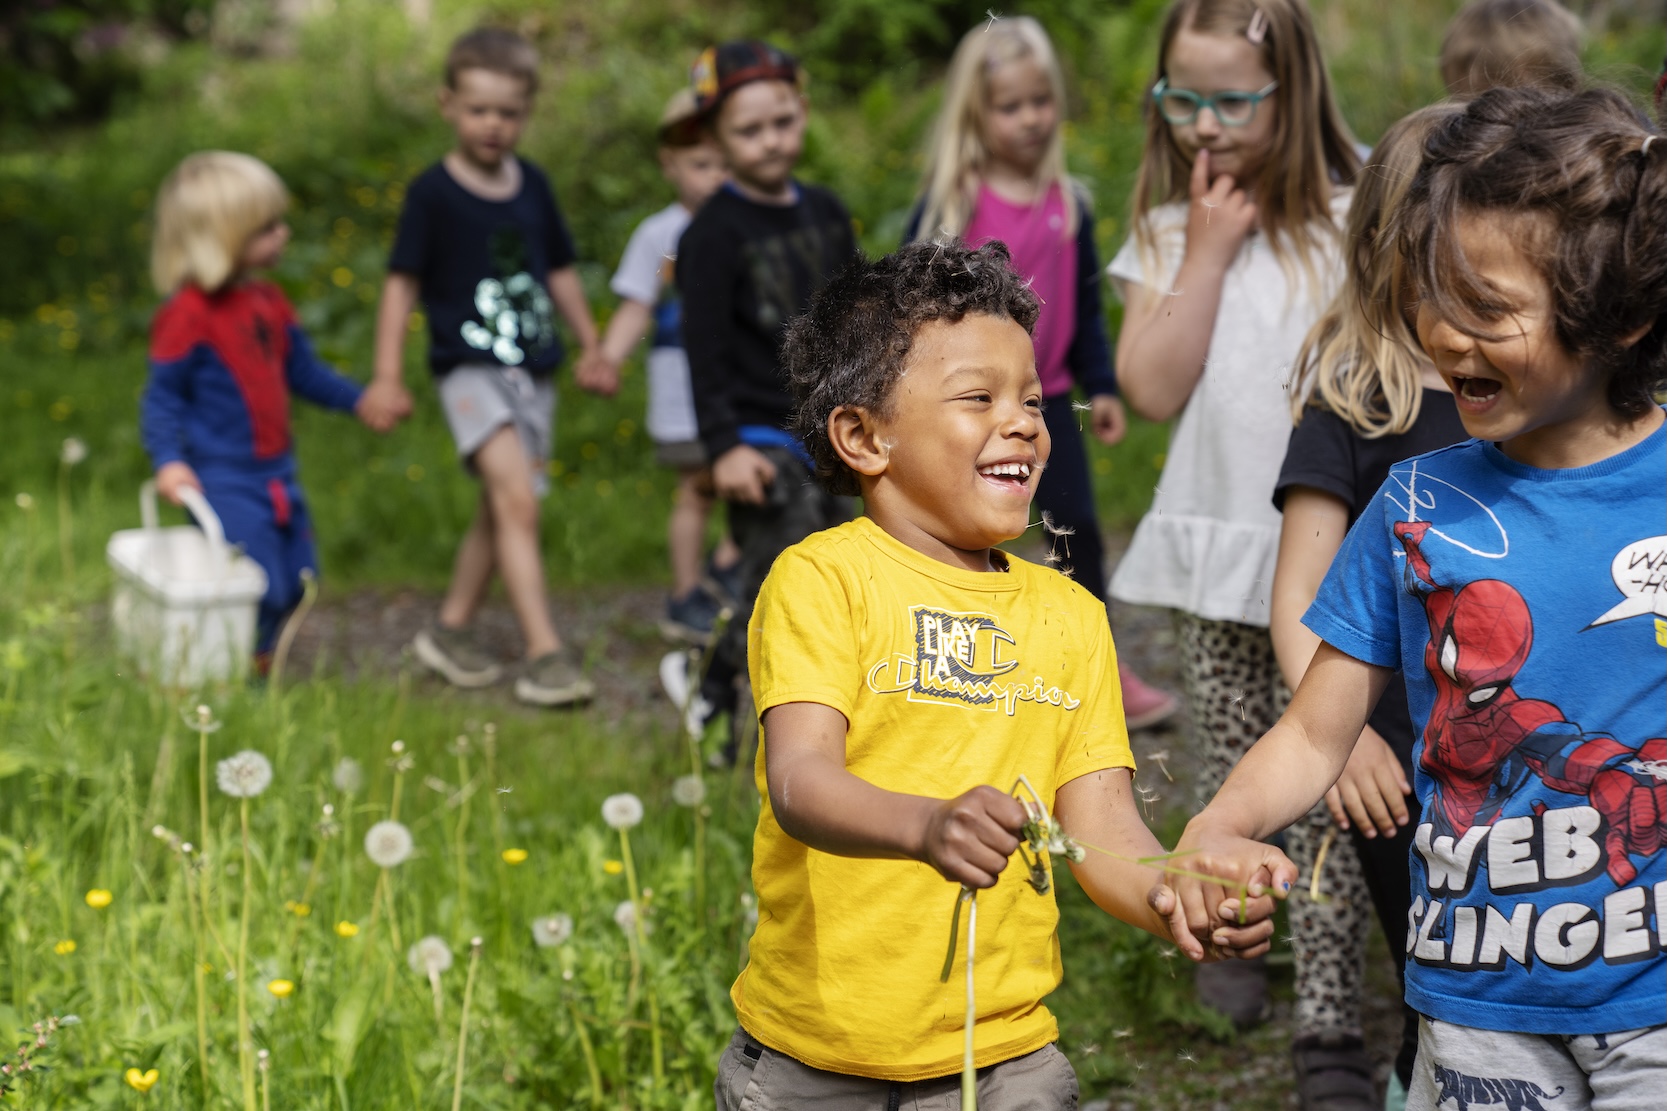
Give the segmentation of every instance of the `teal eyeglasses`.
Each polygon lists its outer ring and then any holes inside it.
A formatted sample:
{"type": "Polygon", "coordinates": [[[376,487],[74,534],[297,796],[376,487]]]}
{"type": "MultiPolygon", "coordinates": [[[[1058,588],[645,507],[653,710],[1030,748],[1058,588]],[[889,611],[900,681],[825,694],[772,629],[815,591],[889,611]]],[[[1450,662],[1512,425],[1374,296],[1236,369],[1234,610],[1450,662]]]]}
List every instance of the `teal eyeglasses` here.
{"type": "Polygon", "coordinates": [[[1223,126],[1234,127],[1248,125],[1254,118],[1258,104],[1276,90],[1278,82],[1272,82],[1256,92],[1224,91],[1205,97],[1190,90],[1170,88],[1165,76],[1152,88],[1151,96],[1161,115],[1170,125],[1185,126],[1194,122],[1204,108],[1210,109],[1223,126]]]}

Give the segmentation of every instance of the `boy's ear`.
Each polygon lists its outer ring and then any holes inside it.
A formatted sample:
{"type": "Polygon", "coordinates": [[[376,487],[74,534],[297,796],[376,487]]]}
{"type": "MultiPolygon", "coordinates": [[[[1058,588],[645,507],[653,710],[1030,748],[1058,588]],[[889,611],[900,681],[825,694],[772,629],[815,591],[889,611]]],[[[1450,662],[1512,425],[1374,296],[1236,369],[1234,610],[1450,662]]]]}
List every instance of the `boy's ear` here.
{"type": "Polygon", "coordinates": [[[827,430],[832,447],[842,462],[858,475],[875,479],[883,474],[889,464],[889,446],[883,439],[879,423],[867,409],[854,406],[838,406],[828,416],[827,430]]]}

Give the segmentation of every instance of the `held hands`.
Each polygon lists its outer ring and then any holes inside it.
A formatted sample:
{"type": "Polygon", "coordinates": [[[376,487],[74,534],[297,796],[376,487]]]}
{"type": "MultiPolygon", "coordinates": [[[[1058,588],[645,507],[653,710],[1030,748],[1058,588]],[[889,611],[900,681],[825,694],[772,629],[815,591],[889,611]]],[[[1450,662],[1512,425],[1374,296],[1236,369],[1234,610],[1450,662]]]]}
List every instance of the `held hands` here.
{"type": "Polygon", "coordinates": [[[598,348],[589,348],[582,352],[575,366],[575,382],[583,389],[601,396],[612,396],[617,393],[620,383],[620,365],[612,360],[598,348]]]}
{"type": "Polygon", "coordinates": [[[748,445],[741,444],[729,449],[714,462],[712,469],[713,483],[718,496],[725,500],[757,505],[765,504],[768,487],[776,477],[776,467],[768,457],[748,445]]]}
{"type": "Polygon", "coordinates": [[[1020,842],[1020,834],[1028,818],[1017,799],[990,786],[978,786],[958,797],[942,801],[929,814],[916,856],[951,881],[977,890],[992,887],[1020,842]]]}
{"type": "Polygon", "coordinates": [[[1274,898],[1284,899],[1297,878],[1297,867],[1276,847],[1238,836],[1211,823],[1207,810],[1189,823],[1166,870],[1186,928],[1194,938],[1210,937],[1212,944],[1239,957],[1252,957],[1266,951],[1271,936],[1274,898]],[[1243,905],[1244,925],[1240,925],[1239,883],[1247,885],[1243,905]]]}
{"type": "Polygon", "coordinates": [[[1147,895],[1147,905],[1157,915],[1169,937],[1189,959],[1205,963],[1231,957],[1247,959],[1261,955],[1269,949],[1274,926],[1272,919],[1275,903],[1271,895],[1247,897],[1242,926],[1240,922],[1239,899],[1235,896],[1218,904],[1216,920],[1218,924],[1212,932],[1195,931],[1189,924],[1180,898],[1172,887],[1160,883],[1152,887],[1147,895]]]}
{"type": "Polygon", "coordinates": [[[1190,202],[1186,233],[1186,253],[1224,271],[1232,262],[1257,219],[1257,208],[1243,189],[1238,189],[1232,175],[1222,174],[1211,183],[1209,176],[1209,151],[1200,149],[1193,163],[1189,186],[1190,202]]]}
{"type": "Polygon", "coordinates": [[[1363,730],[1337,783],[1326,794],[1325,801],[1336,824],[1346,831],[1356,824],[1365,838],[1392,837],[1410,820],[1405,799],[1412,789],[1393,750],[1380,734],[1369,726],[1363,730]]]}
{"type": "Polygon", "coordinates": [[[1102,394],[1091,397],[1091,425],[1093,433],[1104,445],[1114,445],[1122,440],[1127,430],[1126,412],[1120,399],[1116,395],[1102,394]]]}
{"type": "Polygon", "coordinates": [[[387,433],[412,412],[413,404],[410,394],[402,384],[396,381],[376,379],[366,388],[354,410],[354,414],[364,425],[379,433],[387,433]]]}
{"type": "Polygon", "coordinates": [[[155,477],[158,492],[173,505],[181,505],[180,490],[187,487],[202,491],[202,483],[191,467],[184,462],[176,461],[165,464],[157,470],[155,477]]]}

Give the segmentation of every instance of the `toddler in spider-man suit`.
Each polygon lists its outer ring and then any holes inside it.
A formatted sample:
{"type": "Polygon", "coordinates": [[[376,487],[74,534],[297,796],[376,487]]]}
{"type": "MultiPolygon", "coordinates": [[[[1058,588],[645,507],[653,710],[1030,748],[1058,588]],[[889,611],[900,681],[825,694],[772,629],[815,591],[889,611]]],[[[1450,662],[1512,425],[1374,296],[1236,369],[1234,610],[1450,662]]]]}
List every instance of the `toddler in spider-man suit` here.
{"type": "Polygon", "coordinates": [[[258,610],[257,666],[261,671],[284,618],[301,601],[303,571],[316,571],[312,526],[298,478],[289,423],[290,392],[329,408],[352,412],[369,427],[385,432],[410,410],[403,392],[374,386],[366,390],[319,360],[280,289],[251,275],[276,264],[288,240],[286,189],[271,168],[249,155],[214,151],[191,155],[166,180],[159,194],[152,269],[157,286],[168,298],[153,321],[149,378],[141,402],[141,436],[156,470],[158,491],[177,504],[182,487],[199,488],[220,518],[228,541],[242,547],[266,572],[269,585],[258,610]]]}

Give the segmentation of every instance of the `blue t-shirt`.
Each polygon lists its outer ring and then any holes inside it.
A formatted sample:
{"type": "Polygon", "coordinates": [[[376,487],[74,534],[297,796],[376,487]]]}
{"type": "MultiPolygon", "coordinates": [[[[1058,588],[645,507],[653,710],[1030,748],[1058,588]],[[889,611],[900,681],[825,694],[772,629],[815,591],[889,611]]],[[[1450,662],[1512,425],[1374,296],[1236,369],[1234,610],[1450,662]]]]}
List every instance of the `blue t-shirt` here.
{"type": "Polygon", "coordinates": [[[1409,1005],[1437,1019],[1478,1028],[1549,1034],[1598,1034],[1660,1024],[1667,1015],[1667,613],[1667,435],[1667,426],[1626,451],[1590,466],[1550,471],[1516,463],[1491,444],[1473,440],[1398,464],[1350,532],[1303,621],[1328,643],[1363,662],[1403,670],[1417,738],[1415,787],[1424,812],[1413,849],[1406,988],[1409,1005]]]}

